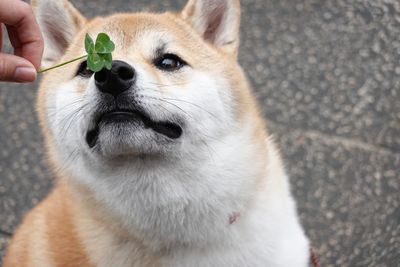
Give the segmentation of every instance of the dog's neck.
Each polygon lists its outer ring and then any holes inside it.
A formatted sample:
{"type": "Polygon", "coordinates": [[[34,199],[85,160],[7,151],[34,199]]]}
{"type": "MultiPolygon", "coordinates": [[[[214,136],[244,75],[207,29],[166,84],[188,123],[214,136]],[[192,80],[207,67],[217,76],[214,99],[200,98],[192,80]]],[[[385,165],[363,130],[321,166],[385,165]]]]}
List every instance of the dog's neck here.
{"type": "Polygon", "coordinates": [[[247,136],[237,136],[231,135],[204,147],[199,147],[195,155],[188,155],[177,160],[149,159],[140,159],[134,160],[127,166],[111,168],[105,165],[91,162],[90,172],[87,167],[88,163],[83,160],[74,165],[74,176],[91,191],[97,203],[102,206],[116,222],[148,247],[156,251],[179,247],[206,246],[212,243],[230,242],[231,226],[241,220],[252,203],[265,175],[266,154],[260,153],[260,145],[253,141],[247,136]]]}

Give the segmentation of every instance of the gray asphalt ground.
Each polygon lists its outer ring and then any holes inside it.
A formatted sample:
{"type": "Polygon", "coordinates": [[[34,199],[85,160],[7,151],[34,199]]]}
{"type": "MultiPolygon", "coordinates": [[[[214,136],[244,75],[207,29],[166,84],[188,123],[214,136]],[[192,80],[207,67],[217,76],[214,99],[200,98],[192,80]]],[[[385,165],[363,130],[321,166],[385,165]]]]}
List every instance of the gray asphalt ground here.
{"type": "MultiPolygon", "coordinates": [[[[302,221],[319,257],[322,266],[400,266],[400,35],[400,2],[396,0],[242,0],[243,8],[242,43],[240,62],[247,73],[269,122],[269,127],[280,145],[293,185],[292,189],[297,199],[302,221]]],[[[43,159],[42,142],[34,110],[34,106],[37,84],[20,86],[14,84],[0,83],[0,230],[0,257],[9,238],[7,233],[12,233],[24,214],[47,194],[53,184],[43,159]]],[[[178,9],[186,0],[155,1],[137,0],[96,0],[83,1],[73,0],[78,8],[89,16],[125,11],[178,9]]]]}

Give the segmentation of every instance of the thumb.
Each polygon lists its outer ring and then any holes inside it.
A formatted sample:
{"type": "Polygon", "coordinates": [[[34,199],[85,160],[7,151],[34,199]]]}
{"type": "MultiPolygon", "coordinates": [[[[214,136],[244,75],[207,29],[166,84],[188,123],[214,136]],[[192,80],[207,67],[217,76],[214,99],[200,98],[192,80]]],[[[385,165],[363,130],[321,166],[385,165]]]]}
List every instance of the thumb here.
{"type": "Polygon", "coordinates": [[[17,56],[8,54],[0,53],[0,81],[19,82],[21,83],[32,82],[36,79],[37,73],[35,67],[27,60],[17,56]]]}

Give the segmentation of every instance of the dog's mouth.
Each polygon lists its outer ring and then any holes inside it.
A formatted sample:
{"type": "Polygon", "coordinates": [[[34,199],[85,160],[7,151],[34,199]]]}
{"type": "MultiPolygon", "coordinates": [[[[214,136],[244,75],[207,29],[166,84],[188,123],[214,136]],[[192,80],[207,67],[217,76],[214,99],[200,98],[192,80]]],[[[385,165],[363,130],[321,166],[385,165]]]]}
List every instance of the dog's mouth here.
{"type": "Polygon", "coordinates": [[[177,139],[181,137],[183,130],[181,126],[175,123],[168,121],[154,121],[148,116],[144,113],[138,110],[114,110],[112,111],[106,112],[98,115],[95,120],[94,127],[89,130],[86,135],[86,141],[90,148],[92,148],[96,145],[101,129],[101,125],[116,124],[121,124],[125,125],[134,124],[142,124],[144,128],[151,129],[155,132],[167,137],[171,139],[177,139]]]}

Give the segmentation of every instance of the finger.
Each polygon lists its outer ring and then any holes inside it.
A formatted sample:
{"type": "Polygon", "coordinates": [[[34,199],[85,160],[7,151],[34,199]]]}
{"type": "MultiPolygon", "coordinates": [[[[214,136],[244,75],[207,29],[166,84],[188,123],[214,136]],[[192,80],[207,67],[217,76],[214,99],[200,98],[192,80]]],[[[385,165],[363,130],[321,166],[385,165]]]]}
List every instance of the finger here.
{"type": "Polygon", "coordinates": [[[35,68],[29,61],[18,56],[0,53],[0,81],[23,82],[31,82],[35,80],[37,75],[35,68]]]}
{"type": "Polygon", "coordinates": [[[0,25],[0,54],[2,51],[3,43],[2,28],[3,26],[1,22],[0,25]]]}
{"type": "Polygon", "coordinates": [[[19,55],[28,60],[39,70],[42,55],[43,53],[43,39],[38,25],[33,14],[32,8],[26,3],[22,1],[10,1],[0,0],[0,10],[7,10],[7,12],[0,12],[0,21],[8,26],[13,28],[12,32],[17,37],[13,37],[16,51],[20,49],[19,55]]]}
{"type": "Polygon", "coordinates": [[[9,39],[11,44],[14,49],[14,55],[18,56],[23,57],[22,52],[22,45],[20,41],[19,42],[18,33],[14,26],[6,26],[7,31],[9,39]]]}

